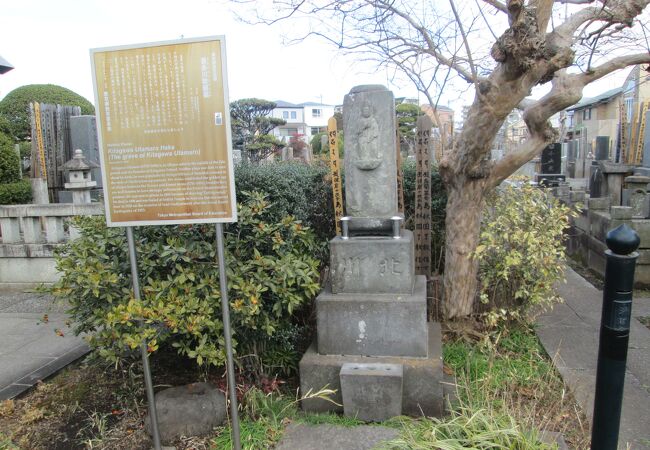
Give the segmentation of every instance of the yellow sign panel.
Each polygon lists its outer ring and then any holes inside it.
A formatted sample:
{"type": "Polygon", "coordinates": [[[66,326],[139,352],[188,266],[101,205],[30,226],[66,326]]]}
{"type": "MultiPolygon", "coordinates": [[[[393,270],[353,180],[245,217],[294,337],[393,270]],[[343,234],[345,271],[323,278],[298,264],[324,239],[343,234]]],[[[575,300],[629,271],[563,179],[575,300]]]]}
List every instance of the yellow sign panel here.
{"type": "Polygon", "coordinates": [[[229,222],[236,222],[236,209],[227,88],[225,42],[223,37],[211,37],[91,50],[92,63],[107,222],[109,226],[121,226],[229,222]]]}

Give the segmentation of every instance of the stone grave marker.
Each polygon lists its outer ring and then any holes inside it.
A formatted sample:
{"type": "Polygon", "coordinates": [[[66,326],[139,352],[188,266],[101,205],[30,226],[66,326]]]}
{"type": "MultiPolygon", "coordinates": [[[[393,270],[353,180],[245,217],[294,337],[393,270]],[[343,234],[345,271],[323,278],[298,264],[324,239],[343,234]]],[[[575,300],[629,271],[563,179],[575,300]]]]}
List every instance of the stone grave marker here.
{"type": "Polygon", "coordinates": [[[441,340],[439,324],[427,323],[426,277],[415,275],[414,241],[412,232],[401,228],[402,216],[398,216],[394,96],[384,87],[377,84],[354,87],[344,99],[344,114],[347,217],[342,218],[342,235],[330,240],[330,279],[316,300],[317,338],[300,361],[300,379],[302,395],[326,388],[337,391],[332,397],[335,403],[316,398],[302,400],[303,409],[314,412],[337,411],[374,421],[384,420],[397,414],[440,416],[443,410],[441,340]]]}

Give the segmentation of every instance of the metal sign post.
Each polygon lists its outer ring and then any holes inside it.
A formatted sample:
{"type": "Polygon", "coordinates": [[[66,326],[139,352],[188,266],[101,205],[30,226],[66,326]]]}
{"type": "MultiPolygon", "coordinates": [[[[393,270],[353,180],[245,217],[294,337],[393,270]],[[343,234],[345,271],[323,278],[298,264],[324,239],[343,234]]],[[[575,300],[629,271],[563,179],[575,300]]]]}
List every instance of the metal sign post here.
{"type": "Polygon", "coordinates": [[[221,223],[216,223],[217,244],[218,258],[222,312],[222,317],[224,330],[227,360],[227,377],[230,402],[232,437],[235,450],[240,450],[240,434],[235,380],[234,371],[234,362],[232,345],[228,297],[227,292],[227,284],[225,259],[223,237],[223,227],[221,223]]]}
{"type": "MultiPolygon", "coordinates": [[[[151,418],[152,434],[155,450],[161,450],[161,445],[158,427],[158,423],[153,386],[148,357],[147,344],[143,339],[140,346],[144,374],[146,391],[148,404],[149,414],[151,418]]],[[[136,251],[132,227],[125,227],[126,231],[131,271],[134,296],[136,300],[141,300],[141,295],[137,263],[136,251]]]]}

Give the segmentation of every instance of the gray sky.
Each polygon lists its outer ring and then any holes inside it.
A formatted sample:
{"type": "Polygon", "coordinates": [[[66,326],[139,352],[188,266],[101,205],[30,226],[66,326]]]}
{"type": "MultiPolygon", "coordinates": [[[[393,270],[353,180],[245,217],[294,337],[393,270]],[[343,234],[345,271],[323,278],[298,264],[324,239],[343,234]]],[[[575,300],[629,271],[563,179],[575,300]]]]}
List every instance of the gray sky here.
{"type": "MultiPolygon", "coordinates": [[[[16,68],[0,78],[0,99],[15,88],[26,84],[49,83],[67,87],[94,102],[89,55],[89,49],[103,47],[214,35],[226,35],[230,94],[230,100],[247,97],[257,97],[272,100],[280,99],[292,102],[321,101],[331,104],[340,104],[351,87],[358,84],[377,83],[388,85],[396,96],[417,97],[417,93],[408,81],[391,81],[392,74],[338,54],[332,46],[315,39],[291,46],[283,45],[283,37],[296,23],[285,22],[273,27],[242,24],[235,20],[231,11],[219,0],[2,0],[2,16],[0,20],[0,54],[16,68]]],[[[624,73],[586,90],[588,97],[622,82],[624,73]]],[[[469,93],[459,100],[456,95],[442,100],[442,104],[451,106],[458,114],[463,104],[471,101],[473,95],[469,93]]]]}

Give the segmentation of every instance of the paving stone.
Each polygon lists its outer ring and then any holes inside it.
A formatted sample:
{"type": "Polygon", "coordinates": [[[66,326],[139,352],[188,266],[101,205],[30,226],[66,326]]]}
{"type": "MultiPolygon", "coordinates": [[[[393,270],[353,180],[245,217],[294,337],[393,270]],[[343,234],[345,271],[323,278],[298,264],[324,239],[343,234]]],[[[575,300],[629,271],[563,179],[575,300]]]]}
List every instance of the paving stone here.
{"type": "Polygon", "coordinates": [[[52,298],[38,293],[12,292],[0,291],[0,400],[14,397],[28,389],[36,383],[52,375],[62,368],[87,354],[89,349],[81,337],[75,336],[72,331],[66,326],[67,316],[52,309],[52,298]],[[55,329],[63,330],[64,336],[57,336],[55,329]],[[43,321],[44,314],[48,314],[48,322],[43,321]]]}
{"type": "Polygon", "coordinates": [[[309,425],[297,423],[293,423],[287,426],[284,436],[274,450],[322,450],[326,449],[339,450],[369,450],[398,437],[399,433],[396,429],[378,426],[363,426],[347,427],[332,425],[309,425]]]}

